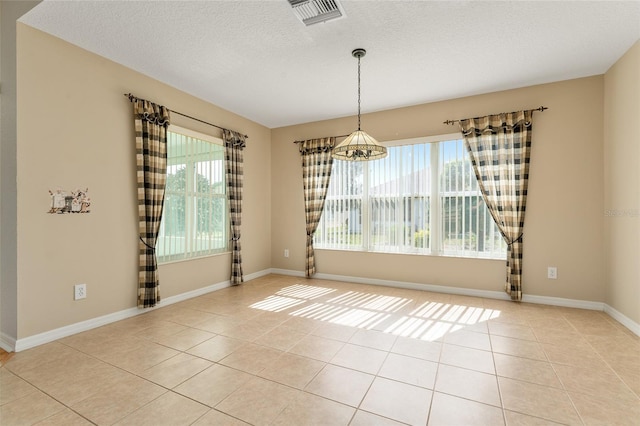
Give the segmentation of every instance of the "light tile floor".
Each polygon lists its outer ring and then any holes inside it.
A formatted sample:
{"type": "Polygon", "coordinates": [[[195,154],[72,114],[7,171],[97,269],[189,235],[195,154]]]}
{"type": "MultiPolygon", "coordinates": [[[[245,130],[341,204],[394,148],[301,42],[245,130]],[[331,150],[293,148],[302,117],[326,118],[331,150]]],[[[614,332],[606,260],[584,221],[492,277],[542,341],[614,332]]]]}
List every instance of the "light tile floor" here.
{"type": "Polygon", "coordinates": [[[366,285],[271,275],[166,307],[6,357],[0,369],[0,425],[247,425],[559,425],[640,425],[640,339],[605,313],[366,285]]]}

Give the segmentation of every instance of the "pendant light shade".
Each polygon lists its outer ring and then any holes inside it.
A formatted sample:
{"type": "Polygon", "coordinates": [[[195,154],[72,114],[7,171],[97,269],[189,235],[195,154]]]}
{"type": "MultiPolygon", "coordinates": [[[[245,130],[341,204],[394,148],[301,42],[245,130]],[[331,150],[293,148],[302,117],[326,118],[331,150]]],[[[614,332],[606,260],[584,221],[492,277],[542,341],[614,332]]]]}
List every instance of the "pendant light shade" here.
{"type": "Polygon", "coordinates": [[[362,130],[357,130],[348,136],[348,137],[335,147],[332,153],[333,158],[340,160],[359,161],[364,161],[380,159],[387,156],[387,151],[386,147],[380,145],[377,140],[372,137],[362,130]]]}
{"type": "Polygon", "coordinates": [[[367,52],[363,49],[354,49],[351,55],[358,59],[358,130],[351,134],[334,148],[332,152],[333,159],[352,161],[365,161],[381,159],[387,156],[387,148],[379,144],[377,140],[361,130],[360,95],[360,60],[367,52]]]}

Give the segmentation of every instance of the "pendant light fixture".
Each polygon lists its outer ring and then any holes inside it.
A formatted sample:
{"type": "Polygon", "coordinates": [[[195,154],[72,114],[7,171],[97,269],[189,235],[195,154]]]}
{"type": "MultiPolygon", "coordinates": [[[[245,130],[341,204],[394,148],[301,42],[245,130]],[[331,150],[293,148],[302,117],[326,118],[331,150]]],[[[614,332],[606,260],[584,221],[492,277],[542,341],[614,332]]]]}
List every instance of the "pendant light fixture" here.
{"type": "Polygon", "coordinates": [[[365,56],[367,50],[359,48],[352,51],[352,56],[358,59],[358,130],[352,133],[332,150],[332,156],[334,159],[351,161],[365,161],[381,159],[387,156],[387,148],[379,144],[379,142],[365,132],[361,130],[361,115],[360,70],[360,59],[365,56]]]}

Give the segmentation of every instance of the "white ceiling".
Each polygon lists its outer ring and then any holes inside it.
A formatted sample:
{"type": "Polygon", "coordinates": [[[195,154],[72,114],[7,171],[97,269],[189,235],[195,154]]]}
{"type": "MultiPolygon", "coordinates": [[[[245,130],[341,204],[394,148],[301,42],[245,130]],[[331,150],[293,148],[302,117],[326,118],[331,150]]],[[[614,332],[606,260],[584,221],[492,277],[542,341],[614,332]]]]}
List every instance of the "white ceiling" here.
{"type": "Polygon", "coordinates": [[[307,27],[296,18],[286,0],[237,1],[107,1],[85,0],[63,1],[45,0],[19,20],[25,23],[271,128],[352,115],[357,112],[357,60],[350,55],[354,48],[366,48],[367,54],[362,60],[362,113],[593,75],[602,74],[640,38],[640,1],[550,1],[340,1],[346,17],[307,27]]]}

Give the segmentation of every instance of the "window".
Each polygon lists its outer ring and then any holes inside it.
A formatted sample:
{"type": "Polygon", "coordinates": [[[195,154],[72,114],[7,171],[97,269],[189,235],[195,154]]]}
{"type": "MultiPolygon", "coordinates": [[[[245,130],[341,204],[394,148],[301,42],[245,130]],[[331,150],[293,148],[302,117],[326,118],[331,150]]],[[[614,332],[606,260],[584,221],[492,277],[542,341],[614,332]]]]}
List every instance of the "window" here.
{"type": "Polygon", "coordinates": [[[220,139],[170,125],[167,137],[167,178],[163,214],[157,246],[158,259],[161,263],[210,255],[227,251],[228,233],[227,207],[224,156],[224,148],[220,139]]]}
{"type": "Polygon", "coordinates": [[[467,153],[459,135],[445,135],[440,137],[387,143],[388,156],[381,160],[366,162],[334,161],[330,184],[321,220],[313,240],[315,248],[355,250],[394,253],[439,254],[464,257],[505,258],[506,245],[483,200],[467,153]]]}

